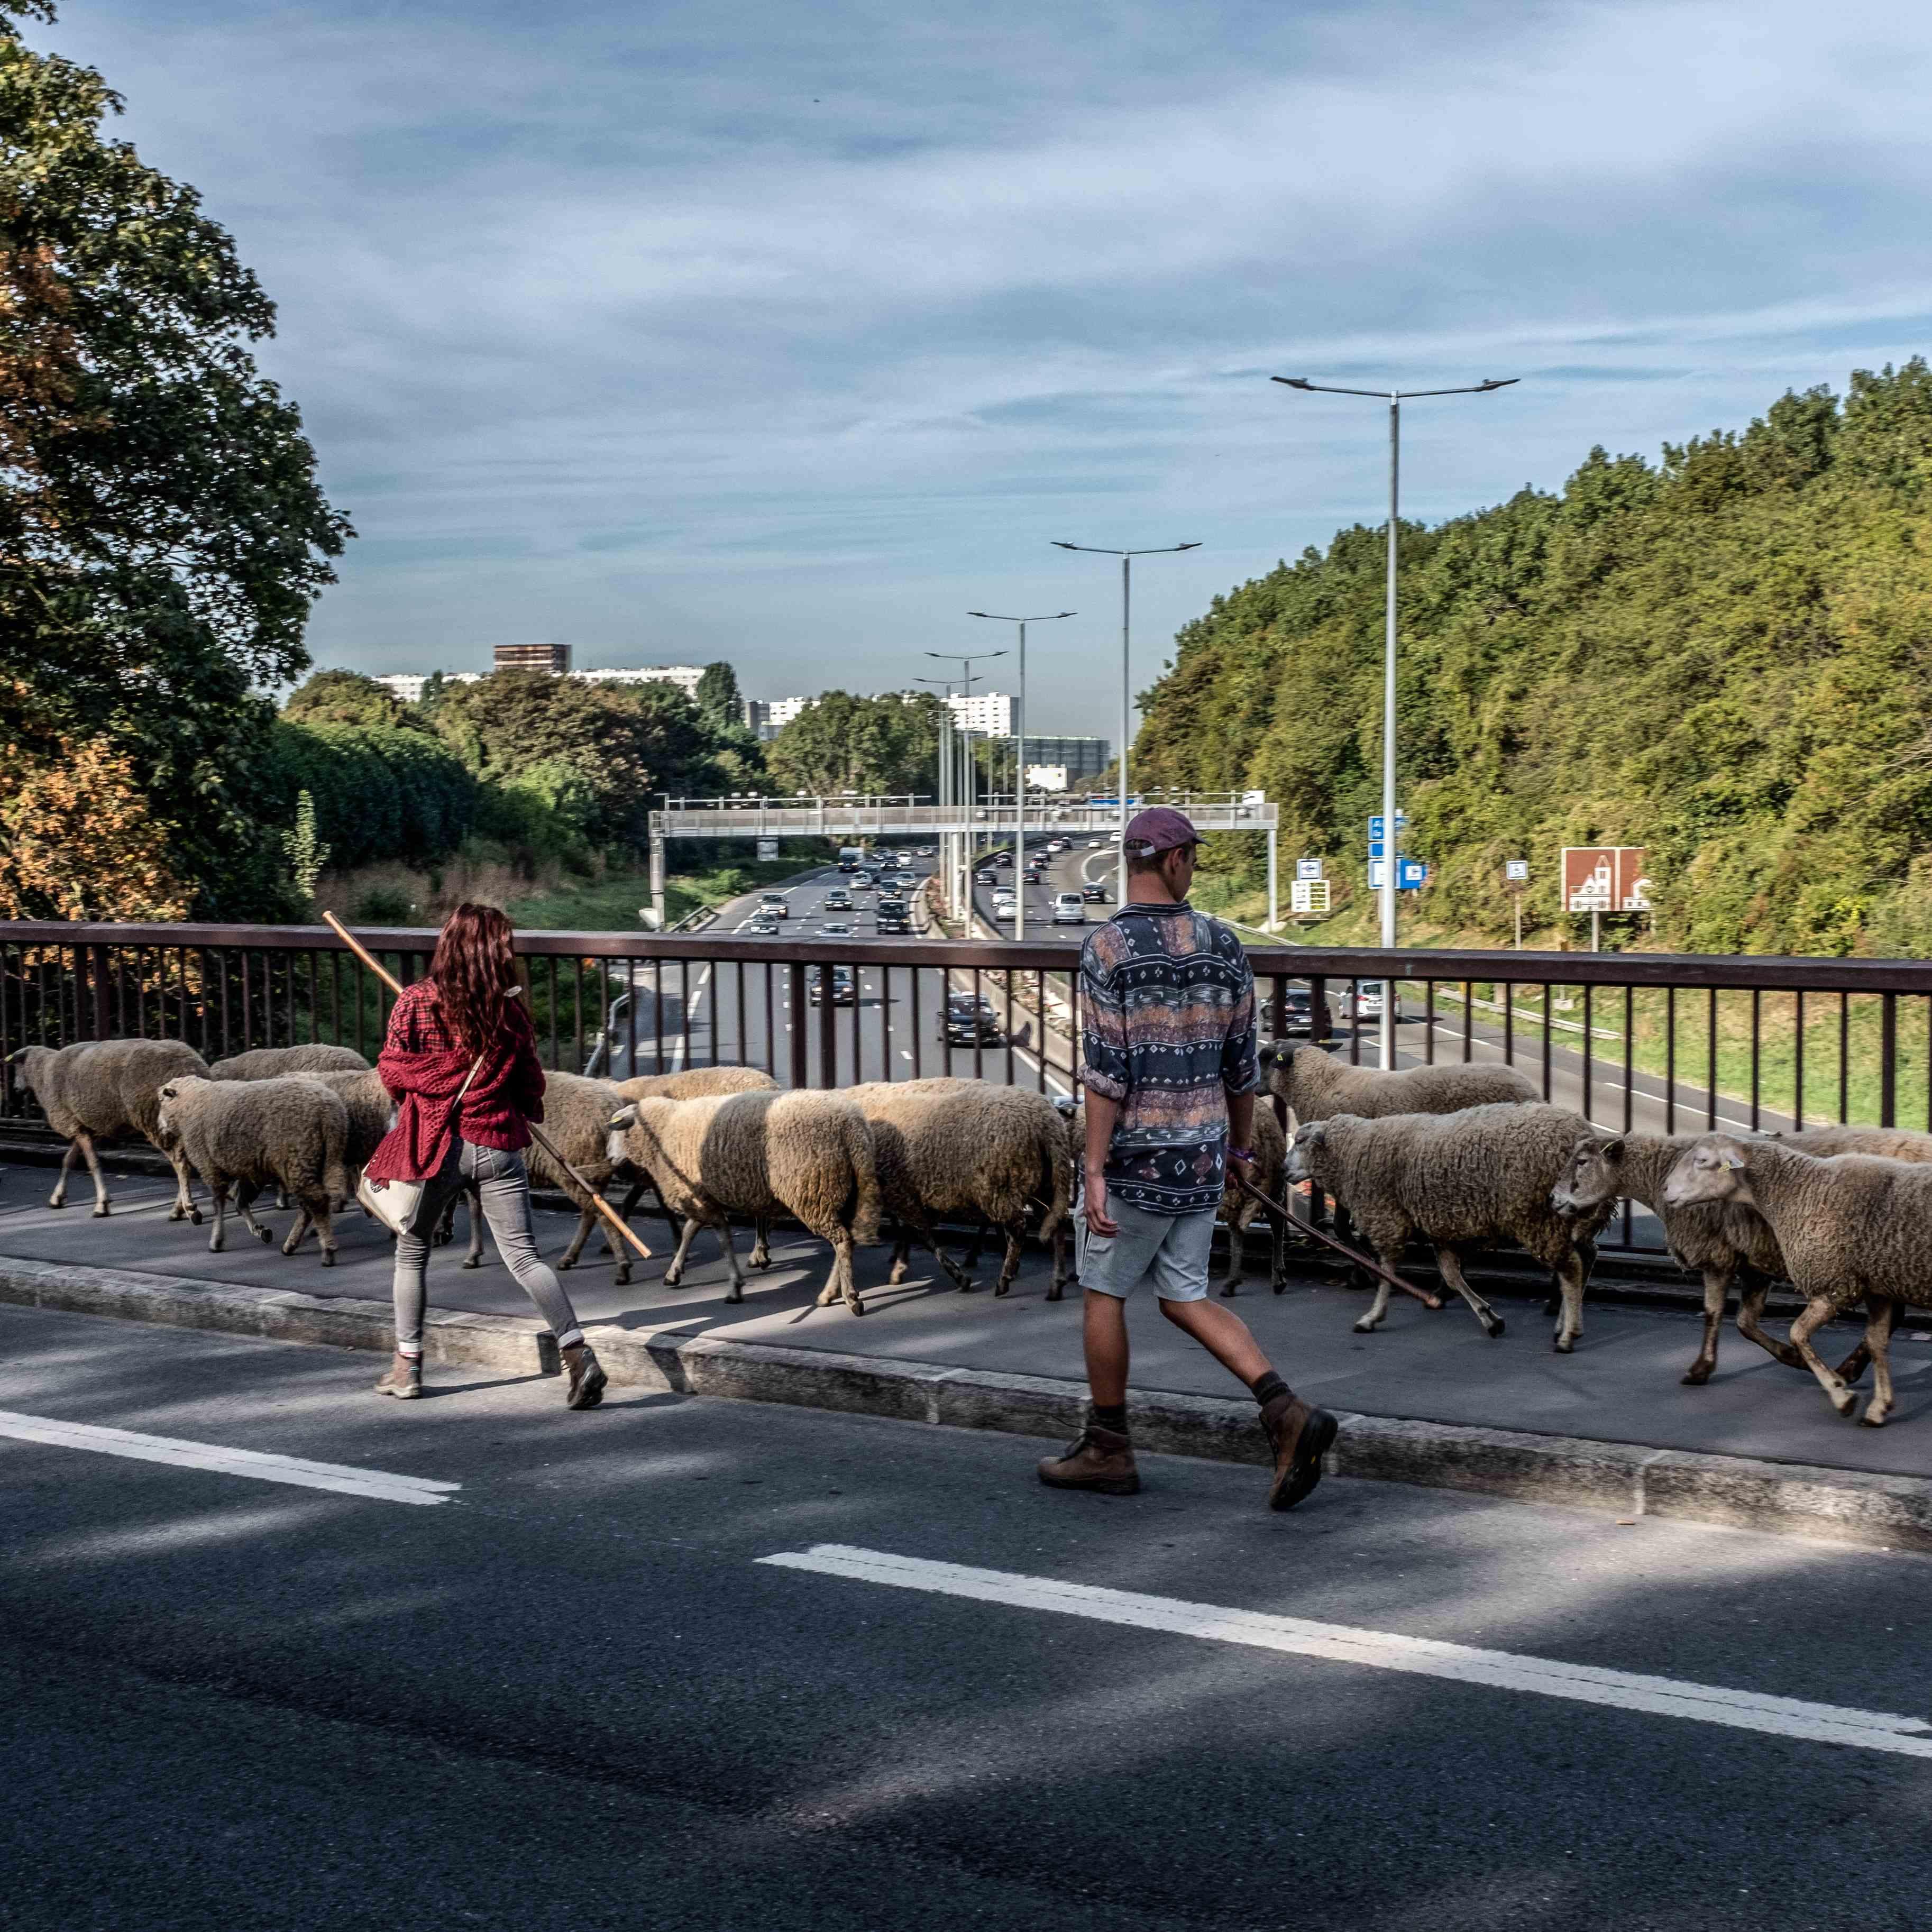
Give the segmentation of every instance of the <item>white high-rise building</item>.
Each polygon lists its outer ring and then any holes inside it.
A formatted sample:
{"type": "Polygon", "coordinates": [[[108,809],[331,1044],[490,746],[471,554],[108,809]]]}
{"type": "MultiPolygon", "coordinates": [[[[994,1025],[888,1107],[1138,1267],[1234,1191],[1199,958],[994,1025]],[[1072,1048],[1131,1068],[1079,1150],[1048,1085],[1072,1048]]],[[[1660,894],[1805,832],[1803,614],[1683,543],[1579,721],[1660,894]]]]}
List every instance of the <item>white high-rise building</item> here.
{"type": "MultiPolygon", "coordinates": [[[[372,681],[391,692],[402,703],[411,704],[420,703],[430,674],[397,674],[374,677],[372,681]]],[[[472,671],[441,673],[446,684],[466,683],[478,681],[483,674],[472,671]]]]}
{"type": "Polygon", "coordinates": [[[1013,699],[1008,693],[988,692],[972,695],[953,695],[945,700],[958,727],[977,736],[1004,737],[1012,735],[1013,699]]]}
{"type": "Polygon", "coordinates": [[[796,719],[805,709],[816,701],[816,695],[801,695],[772,700],[745,700],[746,723],[762,740],[772,740],[784,727],[796,719]]]}
{"type": "Polygon", "coordinates": [[[668,682],[676,686],[695,702],[698,685],[704,673],[702,667],[676,664],[629,668],[583,669],[566,674],[580,681],[634,686],[655,682],[668,682]]]}

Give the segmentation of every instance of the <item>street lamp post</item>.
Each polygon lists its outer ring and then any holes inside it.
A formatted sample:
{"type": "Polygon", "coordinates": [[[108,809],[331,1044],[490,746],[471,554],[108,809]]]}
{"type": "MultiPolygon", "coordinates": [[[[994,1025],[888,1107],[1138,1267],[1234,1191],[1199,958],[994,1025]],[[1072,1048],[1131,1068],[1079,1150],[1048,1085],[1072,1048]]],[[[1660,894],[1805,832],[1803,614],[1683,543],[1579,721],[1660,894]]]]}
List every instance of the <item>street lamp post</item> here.
{"type": "MultiPolygon", "coordinates": [[[[963,936],[970,938],[971,878],[973,840],[977,789],[971,752],[972,734],[962,716],[959,731],[963,743],[966,830],[962,846],[964,860],[958,902],[962,911],[963,936]]],[[[1004,650],[971,653],[946,653],[928,650],[924,654],[944,662],[959,661],[962,667],[962,695],[970,697],[970,685],[978,680],[970,668],[974,662],[992,659],[1008,654],[1004,650]]]]}
{"type": "Polygon", "coordinates": [[[1017,943],[1024,940],[1025,894],[1024,848],[1026,630],[1028,623],[1068,618],[1078,614],[1068,610],[1027,617],[1015,617],[976,610],[968,613],[975,617],[1016,623],[1018,628],[1018,710],[1014,726],[1016,752],[1014,939],[1017,943]]]}
{"type": "MultiPolygon", "coordinates": [[[[1275,376],[1271,380],[1304,392],[1368,397],[1388,403],[1390,442],[1389,508],[1387,530],[1382,781],[1383,878],[1379,900],[1382,947],[1392,952],[1396,944],[1396,899],[1400,852],[1396,772],[1396,687],[1399,520],[1400,410],[1402,400],[1451,394],[1487,393],[1513,384],[1520,379],[1486,379],[1477,385],[1405,394],[1316,384],[1306,379],[1275,376]]],[[[1396,991],[1393,970],[1384,969],[1379,1035],[1381,1064],[1387,1070],[1395,1066],[1396,991]]]]}
{"type": "Polygon", "coordinates": [[[1122,664],[1120,732],[1118,757],[1120,842],[1118,903],[1126,903],[1125,838],[1129,817],[1129,747],[1131,734],[1130,616],[1130,567],[1132,557],[1151,554],[1174,554],[1202,547],[1198,541],[1138,550],[1118,550],[1053,540],[1054,546],[1072,551],[1118,556],[1121,559],[1122,618],[1122,664]]]}

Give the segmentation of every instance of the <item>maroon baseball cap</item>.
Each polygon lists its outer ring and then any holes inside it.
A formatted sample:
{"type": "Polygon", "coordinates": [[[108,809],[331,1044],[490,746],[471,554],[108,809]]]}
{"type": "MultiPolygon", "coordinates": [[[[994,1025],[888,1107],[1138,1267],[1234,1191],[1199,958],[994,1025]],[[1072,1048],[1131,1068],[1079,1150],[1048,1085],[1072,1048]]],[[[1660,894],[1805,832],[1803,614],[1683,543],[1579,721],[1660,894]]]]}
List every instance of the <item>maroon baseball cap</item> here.
{"type": "Polygon", "coordinates": [[[1125,849],[1130,857],[1148,857],[1163,851],[1198,843],[1198,834],[1185,814],[1171,808],[1156,807],[1142,811],[1130,820],[1125,834],[1125,849]]]}

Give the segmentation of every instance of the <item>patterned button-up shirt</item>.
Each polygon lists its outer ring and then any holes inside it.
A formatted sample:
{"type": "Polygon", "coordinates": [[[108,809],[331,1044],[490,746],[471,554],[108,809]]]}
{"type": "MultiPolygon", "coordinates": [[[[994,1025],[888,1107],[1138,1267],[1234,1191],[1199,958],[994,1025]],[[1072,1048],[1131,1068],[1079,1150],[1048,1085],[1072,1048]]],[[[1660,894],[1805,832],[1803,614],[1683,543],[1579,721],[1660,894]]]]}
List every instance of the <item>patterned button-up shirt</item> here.
{"type": "Polygon", "coordinates": [[[1227,926],[1185,904],[1130,904],[1089,934],[1082,950],[1083,1082],[1094,1093],[1122,1103],[1105,1170],[1108,1189],[1120,1199],[1151,1212],[1174,1216],[1214,1208],[1224,1188],[1228,1095],[1252,1092],[1259,1085],[1253,975],[1239,941],[1227,926]]]}

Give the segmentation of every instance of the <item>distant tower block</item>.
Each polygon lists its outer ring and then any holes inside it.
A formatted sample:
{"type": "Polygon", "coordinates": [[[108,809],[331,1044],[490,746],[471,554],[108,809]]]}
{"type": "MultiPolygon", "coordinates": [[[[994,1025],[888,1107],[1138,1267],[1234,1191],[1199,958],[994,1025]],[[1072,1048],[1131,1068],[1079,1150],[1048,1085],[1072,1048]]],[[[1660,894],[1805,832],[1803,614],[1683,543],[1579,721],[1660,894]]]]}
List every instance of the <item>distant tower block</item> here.
{"type": "Polygon", "coordinates": [[[494,669],[535,670],[558,675],[567,674],[571,668],[571,646],[566,644],[548,643],[532,644],[499,644],[494,648],[494,669]]]}

